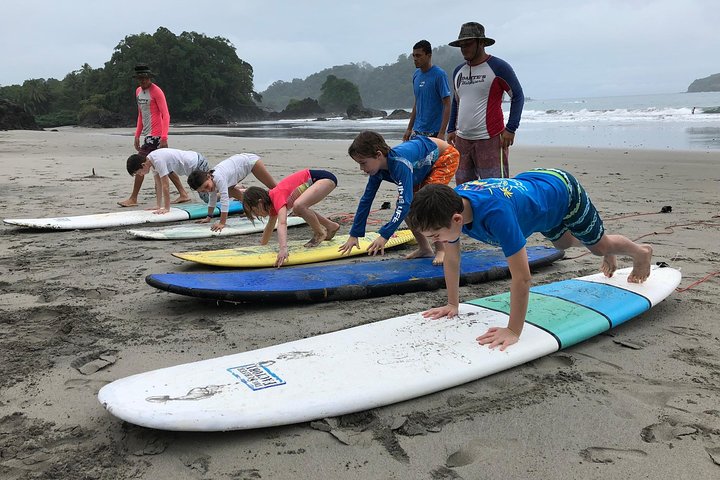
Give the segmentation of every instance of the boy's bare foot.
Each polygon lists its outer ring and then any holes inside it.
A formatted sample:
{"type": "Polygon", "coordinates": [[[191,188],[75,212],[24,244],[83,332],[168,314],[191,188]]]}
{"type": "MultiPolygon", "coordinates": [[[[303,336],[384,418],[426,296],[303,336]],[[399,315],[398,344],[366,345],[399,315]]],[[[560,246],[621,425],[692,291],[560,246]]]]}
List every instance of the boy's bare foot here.
{"type": "Polygon", "coordinates": [[[615,255],[608,254],[604,256],[601,266],[601,271],[606,277],[611,278],[617,269],[617,260],[615,255]]]}
{"type": "Polygon", "coordinates": [[[181,196],[170,203],[175,204],[187,203],[192,199],[188,196],[181,196]]]}
{"type": "Polygon", "coordinates": [[[130,207],[137,206],[138,204],[136,200],[128,199],[126,200],[125,200],[117,202],[118,205],[122,207],[130,207]]]}
{"type": "Polygon", "coordinates": [[[445,253],[444,250],[442,250],[436,252],[435,257],[432,262],[432,264],[437,266],[442,265],[443,266],[445,253]]]}
{"type": "Polygon", "coordinates": [[[627,281],[631,283],[642,283],[649,277],[653,250],[649,244],[639,245],[643,252],[637,257],[633,259],[633,268],[628,277],[627,281]]]}
{"type": "Polygon", "coordinates": [[[340,224],[335,223],[335,226],[331,229],[327,230],[327,232],[324,239],[326,241],[332,240],[337,232],[338,232],[340,228],[340,224]]]}
{"type": "Polygon", "coordinates": [[[409,254],[405,256],[405,259],[409,259],[422,258],[432,257],[434,253],[431,249],[427,250],[421,249],[419,248],[409,254]]]}

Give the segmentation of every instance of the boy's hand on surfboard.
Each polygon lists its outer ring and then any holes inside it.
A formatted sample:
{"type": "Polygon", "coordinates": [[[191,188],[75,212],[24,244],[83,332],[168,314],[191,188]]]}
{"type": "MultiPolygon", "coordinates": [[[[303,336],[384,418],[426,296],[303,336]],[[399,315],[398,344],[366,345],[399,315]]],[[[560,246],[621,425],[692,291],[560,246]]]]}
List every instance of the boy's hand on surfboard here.
{"type": "Polygon", "coordinates": [[[211,230],[214,231],[218,231],[218,232],[223,230],[225,226],[225,224],[220,222],[217,222],[211,226],[211,230]]]}
{"type": "Polygon", "coordinates": [[[197,220],[196,223],[205,224],[203,223],[208,223],[213,220],[209,216],[202,219],[197,220]]]}
{"type": "Polygon", "coordinates": [[[353,248],[359,248],[359,243],[357,237],[350,236],[346,242],[337,249],[343,255],[351,253],[353,248]]]}
{"type": "Polygon", "coordinates": [[[276,262],[275,263],[275,267],[280,267],[288,260],[289,256],[287,247],[281,247],[278,253],[276,262]]]}
{"type": "Polygon", "coordinates": [[[384,247],[387,241],[384,237],[378,236],[370,245],[368,248],[368,255],[376,256],[380,252],[380,255],[384,255],[384,247]]]}
{"type": "Polygon", "coordinates": [[[509,346],[518,342],[519,338],[518,335],[508,328],[490,327],[486,333],[476,338],[476,339],[480,345],[488,345],[489,349],[494,349],[495,347],[500,346],[500,351],[504,351],[509,346]]]}
{"type": "Polygon", "coordinates": [[[449,304],[445,306],[433,308],[429,310],[422,312],[422,316],[425,318],[433,319],[438,319],[446,317],[451,318],[458,316],[458,306],[449,304]]]}

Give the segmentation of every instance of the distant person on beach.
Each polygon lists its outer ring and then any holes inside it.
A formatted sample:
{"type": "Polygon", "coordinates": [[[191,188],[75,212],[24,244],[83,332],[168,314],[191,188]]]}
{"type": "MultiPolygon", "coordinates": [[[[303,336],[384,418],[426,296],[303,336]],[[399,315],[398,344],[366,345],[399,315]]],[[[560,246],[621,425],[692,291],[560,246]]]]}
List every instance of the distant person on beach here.
{"type": "Polygon", "coordinates": [[[264,165],[259,156],[249,153],[235,154],[217,165],[211,170],[195,169],[188,177],[187,182],[190,188],[201,194],[209,194],[208,209],[208,216],[197,223],[207,223],[211,221],[219,197],[220,200],[220,220],[211,226],[211,231],[221,231],[225,226],[228,216],[230,197],[243,201],[245,188],[239,183],[251,173],[261,182],[269,188],[274,188],[277,184],[264,165]]]}
{"type": "MultiPolygon", "coordinates": [[[[168,144],[168,136],[170,117],[164,93],[153,81],[154,74],[148,66],[143,64],[138,64],[135,68],[134,78],[136,78],[139,84],[135,93],[138,110],[137,123],[134,140],[135,150],[140,154],[145,155],[159,148],[166,148],[168,144]],[[142,146],[140,142],[141,135],[144,139],[142,146]]],[[[129,207],[138,205],[138,196],[144,179],[143,175],[136,175],[134,181],[133,189],[129,198],[117,203],[123,207],[129,207]]],[[[183,203],[190,200],[181,183],[177,174],[171,173],[169,177],[178,190],[180,196],[172,203],[183,203]]]]}
{"type": "MultiPolygon", "coordinates": [[[[208,171],[209,167],[206,159],[202,154],[192,151],[188,151],[171,148],[162,148],[150,152],[146,154],[140,153],[130,155],[127,160],[127,170],[130,175],[143,177],[149,173],[151,169],[154,170],[154,176],[157,204],[154,214],[166,214],[170,209],[169,176],[173,173],[177,176],[182,175],[187,176],[195,170],[208,171]]],[[[188,193],[179,182],[178,189],[181,198],[189,198],[188,193]]],[[[207,193],[200,193],[201,198],[207,203],[209,198],[207,193]]]]}
{"type": "MultiPolygon", "coordinates": [[[[454,147],[443,140],[432,137],[419,136],[390,148],[380,133],[365,130],[359,134],[348,149],[349,156],[359,164],[361,170],[369,175],[368,183],[358,205],[349,239],[338,249],[344,254],[351,252],[354,247],[359,248],[359,238],[365,235],[366,223],[373,201],[382,182],[387,181],[397,185],[398,198],[396,207],[390,221],[379,230],[379,237],[372,242],[368,249],[368,255],[384,254],[384,246],[398,228],[408,213],[415,191],[428,184],[440,184],[447,185],[452,179],[458,167],[459,153],[454,147]]],[[[426,238],[417,231],[412,230],[418,245],[418,249],[407,255],[407,259],[433,256],[433,248],[426,238]]],[[[433,264],[443,264],[444,246],[441,242],[436,242],[433,264]]]]}
{"type": "Polygon", "coordinates": [[[449,43],[450,46],[460,47],[465,63],[458,66],[452,76],[454,94],[447,138],[448,142],[456,146],[461,156],[456,178],[457,185],[476,179],[510,177],[508,156],[509,148],[514,142],[515,133],[519,125],[524,103],[524,98],[521,86],[511,66],[506,62],[485,52],[485,47],[495,44],[495,39],[486,37],[484,28],[480,23],[470,22],[462,25],[458,39],[449,43]],[[509,119],[507,125],[504,124],[502,103],[504,92],[508,94],[511,100],[509,119]]]}
{"type": "Polygon", "coordinates": [[[606,234],[600,217],[584,189],[570,173],[555,169],[535,169],[518,175],[512,179],[493,178],[473,181],[458,186],[454,189],[443,185],[429,185],[420,190],[413,201],[407,220],[408,225],[433,241],[446,243],[444,269],[448,300],[447,305],[422,312],[424,317],[434,319],[457,316],[459,307],[460,234],[464,233],[472,238],[501,247],[507,261],[511,276],[510,301],[510,316],[507,328],[493,327],[477,338],[479,344],[502,350],[518,341],[523,329],[528,306],[531,275],[526,248],[526,238],[535,232],[541,233],[559,249],[584,246],[595,255],[603,257],[600,269],[608,278],[617,270],[616,254],[630,256],[633,260],[633,268],[626,281],[633,283],[642,283],[649,277],[652,254],[652,246],[638,244],[623,236],[606,234]]]}
{"type": "Polygon", "coordinates": [[[256,218],[269,216],[261,241],[262,246],[267,244],[277,223],[279,249],[275,265],[280,268],[289,258],[287,235],[287,217],[290,210],[296,215],[302,217],[313,230],[313,238],[303,246],[308,247],[315,247],[327,240],[331,240],[340,228],[339,224],[328,219],[310,208],[321,201],[337,187],[337,179],[335,175],[325,170],[304,169],[285,178],[268,191],[259,187],[250,187],[245,191],[243,203],[246,215],[251,221],[256,218]]]}
{"type": "Polygon", "coordinates": [[[416,69],[413,75],[413,88],[415,101],[406,131],[403,136],[403,142],[420,135],[440,138],[444,140],[450,115],[451,105],[451,93],[448,82],[447,74],[439,67],[432,64],[432,46],[427,40],[421,40],[414,45],[412,55],[416,69]]]}

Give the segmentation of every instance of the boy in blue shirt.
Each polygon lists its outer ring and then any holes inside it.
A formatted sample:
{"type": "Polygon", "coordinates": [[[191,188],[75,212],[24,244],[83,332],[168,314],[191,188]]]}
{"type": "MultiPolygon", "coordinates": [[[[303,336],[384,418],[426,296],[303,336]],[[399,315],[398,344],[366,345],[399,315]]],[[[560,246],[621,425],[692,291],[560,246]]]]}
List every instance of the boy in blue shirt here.
{"type": "MultiPolygon", "coordinates": [[[[338,248],[343,254],[348,253],[355,247],[359,247],[358,238],[365,235],[366,223],[374,198],[383,180],[397,185],[398,193],[397,205],[391,220],[379,230],[379,237],[373,241],[368,249],[368,255],[384,254],[384,246],[395,232],[408,213],[414,192],[429,184],[448,184],[455,174],[459,161],[459,152],[447,142],[436,138],[420,136],[402,143],[391,149],[379,133],[371,131],[364,131],[359,134],[348,149],[348,153],[359,165],[361,170],[369,175],[367,186],[358,206],[348,241],[338,248]]],[[[426,238],[418,232],[413,232],[420,248],[406,256],[408,259],[433,256],[432,247],[426,238]]],[[[433,264],[442,264],[444,255],[443,244],[438,242],[433,264]]]]}
{"type": "Polygon", "coordinates": [[[453,189],[446,186],[432,185],[420,190],[413,201],[407,221],[409,226],[433,241],[446,243],[444,268],[448,297],[448,305],[423,312],[424,317],[434,319],[458,315],[459,297],[460,232],[478,240],[501,247],[508,263],[511,278],[509,323],[506,328],[493,327],[477,338],[479,344],[502,350],[517,342],[523,328],[527,311],[531,278],[526,247],[526,238],[535,232],[543,233],[559,250],[585,245],[593,254],[604,257],[600,269],[607,277],[611,277],[617,268],[616,254],[633,257],[633,267],[627,282],[642,283],[649,277],[652,254],[651,246],[638,244],[623,236],[606,234],[600,218],[584,189],[574,177],[565,171],[554,169],[537,169],[519,174],[514,179],[494,178],[473,181],[462,184],[453,189]]]}

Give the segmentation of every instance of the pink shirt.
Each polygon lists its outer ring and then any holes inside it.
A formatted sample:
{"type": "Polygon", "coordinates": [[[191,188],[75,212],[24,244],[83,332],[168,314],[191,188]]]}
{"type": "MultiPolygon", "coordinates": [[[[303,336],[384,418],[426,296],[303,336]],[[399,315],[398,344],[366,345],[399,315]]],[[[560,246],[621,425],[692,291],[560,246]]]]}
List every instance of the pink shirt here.
{"type": "Polygon", "coordinates": [[[296,199],[308,188],[312,185],[312,181],[309,168],[290,175],[279,182],[276,187],[269,191],[269,195],[271,199],[272,205],[270,212],[271,216],[277,216],[280,209],[285,206],[291,209],[296,199]]]}
{"type": "Polygon", "coordinates": [[[146,90],[143,90],[140,86],[136,90],[136,99],[138,107],[138,111],[137,126],[135,134],[136,137],[145,136],[159,137],[163,140],[167,141],[170,122],[170,117],[164,93],[157,85],[153,84],[146,90]]]}

